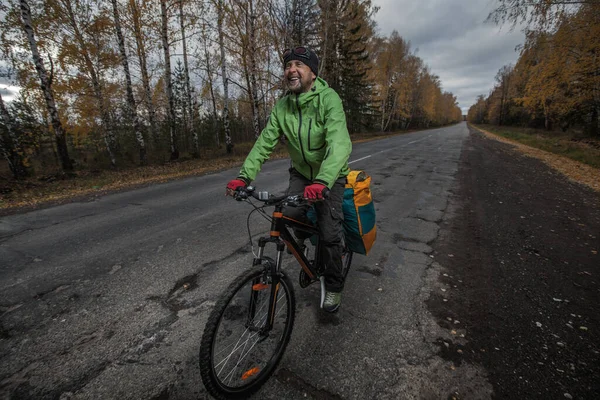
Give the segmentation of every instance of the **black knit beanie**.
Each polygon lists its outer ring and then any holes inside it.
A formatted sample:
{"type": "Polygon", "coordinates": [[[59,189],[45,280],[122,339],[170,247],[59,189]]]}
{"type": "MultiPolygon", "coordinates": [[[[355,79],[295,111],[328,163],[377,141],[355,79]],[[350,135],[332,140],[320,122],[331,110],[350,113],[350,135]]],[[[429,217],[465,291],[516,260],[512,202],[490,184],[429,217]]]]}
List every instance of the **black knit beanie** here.
{"type": "Polygon", "coordinates": [[[284,64],[284,68],[287,63],[292,60],[298,60],[302,62],[309,67],[314,74],[318,77],[318,68],[319,60],[317,56],[313,51],[306,47],[302,46],[297,47],[284,51],[284,55],[283,60],[284,64]]]}

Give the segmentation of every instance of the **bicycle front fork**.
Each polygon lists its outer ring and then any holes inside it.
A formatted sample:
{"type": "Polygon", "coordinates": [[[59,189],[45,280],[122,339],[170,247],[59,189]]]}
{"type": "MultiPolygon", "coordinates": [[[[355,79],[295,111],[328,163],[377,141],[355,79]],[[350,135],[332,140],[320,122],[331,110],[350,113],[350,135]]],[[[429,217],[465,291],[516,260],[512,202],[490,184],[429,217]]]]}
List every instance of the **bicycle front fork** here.
{"type": "Polygon", "coordinates": [[[276,311],[277,302],[280,285],[280,271],[282,263],[283,251],[285,246],[282,240],[277,238],[260,238],[258,252],[253,262],[253,265],[264,265],[264,271],[262,276],[257,278],[253,281],[248,318],[247,326],[260,329],[261,334],[266,335],[273,327],[276,311]],[[253,323],[255,319],[257,311],[256,307],[260,292],[270,287],[268,311],[264,327],[256,327],[253,323]],[[274,242],[277,246],[277,252],[276,261],[264,256],[265,245],[269,242],[274,242]]]}

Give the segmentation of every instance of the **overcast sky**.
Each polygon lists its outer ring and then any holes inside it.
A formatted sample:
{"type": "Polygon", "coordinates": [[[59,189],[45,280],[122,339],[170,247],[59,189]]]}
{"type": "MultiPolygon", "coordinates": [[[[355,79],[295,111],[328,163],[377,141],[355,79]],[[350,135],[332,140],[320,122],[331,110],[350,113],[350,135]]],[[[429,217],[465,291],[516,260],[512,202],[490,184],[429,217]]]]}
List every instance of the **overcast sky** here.
{"type": "MultiPolygon", "coordinates": [[[[380,34],[388,36],[395,29],[405,40],[410,41],[412,50],[418,50],[417,54],[431,68],[432,72],[439,76],[444,90],[454,93],[465,115],[479,94],[487,95],[494,84],[494,78],[498,70],[504,65],[515,62],[519,56],[514,47],[524,42],[524,35],[518,28],[511,32],[508,26],[500,27],[490,23],[484,23],[487,16],[497,5],[496,0],[372,0],[374,5],[379,6],[380,10],[375,16],[380,34]]],[[[6,81],[0,78],[0,90],[5,100],[10,100],[12,91],[6,87],[6,81]]]]}
{"type": "Polygon", "coordinates": [[[394,30],[411,43],[411,49],[418,49],[417,55],[430,67],[433,73],[439,76],[444,90],[452,92],[457,98],[464,115],[479,94],[487,95],[494,85],[494,76],[503,65],[516,62],[518,55],[514,48],[524,42],[524,34],[517,28],[511,32],[508,26],[500,27],[492,23],[484,23],[487,16],[497,5],[496,0],[372,0],[380,9],[375,16],[380,34],[387,36],[394,30]]]}

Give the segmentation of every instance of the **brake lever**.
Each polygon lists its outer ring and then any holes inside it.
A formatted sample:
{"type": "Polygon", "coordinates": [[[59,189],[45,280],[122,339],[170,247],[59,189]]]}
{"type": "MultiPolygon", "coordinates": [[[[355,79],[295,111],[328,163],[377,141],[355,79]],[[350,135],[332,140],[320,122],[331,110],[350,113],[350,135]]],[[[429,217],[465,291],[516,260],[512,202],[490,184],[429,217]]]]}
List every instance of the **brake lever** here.
{"type": "Polygon", "coordinates": [[[243,201],[247,199],[248,197],[248,193],[244,190],[237,190],[239,191],[235,191],[233,196],[236,201],[243,201]]]}

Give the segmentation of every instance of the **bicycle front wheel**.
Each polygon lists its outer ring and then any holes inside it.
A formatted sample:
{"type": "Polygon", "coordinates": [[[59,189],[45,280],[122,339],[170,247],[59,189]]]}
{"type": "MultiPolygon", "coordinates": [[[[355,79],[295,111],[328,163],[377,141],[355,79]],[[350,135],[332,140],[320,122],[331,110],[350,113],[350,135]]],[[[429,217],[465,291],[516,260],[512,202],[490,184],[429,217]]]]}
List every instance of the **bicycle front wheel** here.
{"type": "Polygon", "coordinates": [[[272,279],[263,266],[258,269],[252,269],[239,276],[229,287],[215,306],[209,317],[202,338],[200,350],[200,365],[202,380],[210,394],[219,399],[239,399],[246,398],[260,388],[274,371],[282,356],[289,341],[293,327],[295,312],[295,299],[292,285],[288,277],[282,274],[276,287],[272,286],[272,279]],[[265,329],[270,312],[275,312],[272,329],[265,329]],[[270,298],[276,299],[274,307],[270,309],[270,298]]]}

